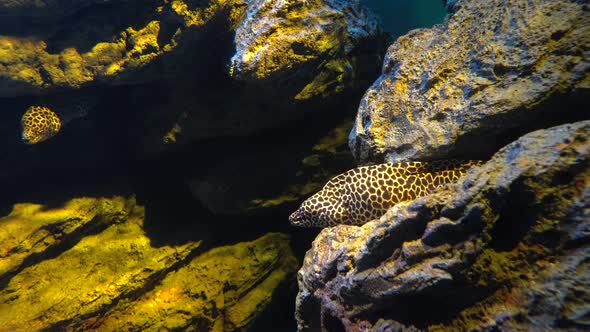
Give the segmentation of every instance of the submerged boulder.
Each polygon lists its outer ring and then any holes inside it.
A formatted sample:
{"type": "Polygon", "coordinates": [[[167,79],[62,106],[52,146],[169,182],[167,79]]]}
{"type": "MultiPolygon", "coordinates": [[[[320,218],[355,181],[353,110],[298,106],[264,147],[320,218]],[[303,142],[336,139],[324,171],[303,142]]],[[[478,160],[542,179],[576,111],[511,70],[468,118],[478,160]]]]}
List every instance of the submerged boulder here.
{"type": "Polygon", "coordinates": [[[315,96],[329,96],[341,91],[354,83],[366,68],[367,64],[363,62],[363,57],[370,58],[372,53],[363,54],[368,44],[377,42],[383,36],[376,18],[358,1],[324,0],[289,1],[258,0],[249,2],[245,19],[236,31],[236,52],[231,60],[230,75],[243,80],[263,80],[272,87],[281,82],[302,90],[296,92],[295,99],[308,99],[315,96]]]}
{"type": "Polygon", "coordinates": [[[382,74],[368,90],[361,102],[354,127],[350,135],[350,147],[357,160],[363,163],[379,160],[394,162],[400,161],[441,159],[453,157],[487,157],[503,145],[532,130],[588,118],[581,109],[588,97],[590,58],[590,12],[587,4],[579,1],[559,0],[512,1],[508,3],[498,0],[490,1],[458,0],[446,2],[450,13],[444,23],[429,29],[415,30],[400,38],[390,46],[385,57],[382,74]]]}
{"type": "Polygon", "coordinates": [[[538,330],[587,327],[590,310],[590,282],[588,266],[590,217],[590,121],[583,121],[529,133],[501,149],[485,165],[473,169],[456,183],[443,190],[410,202],[398,204],[379,219],[360,226],[340,226],[324,229],[315,240],[298,274],[299,288],[296,317],[300,331],[335,330],[357,331],[362,330],[385,331],[394,329],[465,330],[515,329],[538,330]]]}
{"type": "Polygon", "coordinates": [[[27,203],[16,204],[10,214],[0,219],[0,331],[50,330],[134,330],[241,331],[248,327],[265,309],[271,301],[273,292],[286,277],[294,272],[297,264],[289,246],[288,236],[277,233],[269,233],[255,240],[209,249],[199,240],[176,244],[157,245],[144,231],[144,209],[131,198],[114,197],[110,198],[77,198],[56,206],[27,203]]]}
{"type": "MultiPolygon", "coordinates": [[[[68,173],[90,168],[92,173],[101,173],[149,159],[143,165],[181,165],[171,175],[187,179],[198,191],[198,196],[207,206],[218,205],[211,210],[227,209],[243,211],[243,205],[259,207],[250,200],[269,201],[290,185],[281,166],[293,162],[295,154],[304,159],[310,148],[301,144],[299,128],[285,135],[285,128],[306,123],[306,135],[318,140],[329,125],[353,114],[361,94],[377,75],[386,41],[373,16],[356,1],[315,0],[311,1],[148,1],[126,0],[65,2],[56,0],[46,4],[66,7],[77,12],[7,33],[0,33],[0,97],[6,111],[0,114],[0,182],[6,187],[21,188],[21,183],[30,181],[30,174],[44,174],[46,168],[68,173]],[[89,115],[65,125],[56,136],[35,146],[23,146],[20,134],[20,118],[27,108],[43,98],[57,100],[60,105],[72,105],[72,94],[96,95],[98,100],[89,115]],[[282,180],[267,191],[245,192],[249,183],[261,183],[262,177],[246,183],[231,198],[220,184],[242,185],[224,171],[236,167],[230,162],[246,160],[255,148],[257,157],[278,159],[277,155],[286,156],[272,171],[272,178],[282,180]],[[258,43],[269,43],[257,61],[237,62],[258,43]],[[262,29],[259,34],[247,34],[253,22],[272,22],[275,33],[262,29]],[[291,157],[283,152],[275,153],[276,146],[287,146],[291,157]],[[175,162],[155,162],[158,158],[171,156],[175,162]],[[268,67],[270,59],[274,59],[281,64],[268,67]],[[219,172],[211,169],[226,161],[219,172]]],[[[264,160],[255,160],[251,168],[273,164],[264,160]]],[[[64,107],[49,107],[59,115],[64,107]]]]}

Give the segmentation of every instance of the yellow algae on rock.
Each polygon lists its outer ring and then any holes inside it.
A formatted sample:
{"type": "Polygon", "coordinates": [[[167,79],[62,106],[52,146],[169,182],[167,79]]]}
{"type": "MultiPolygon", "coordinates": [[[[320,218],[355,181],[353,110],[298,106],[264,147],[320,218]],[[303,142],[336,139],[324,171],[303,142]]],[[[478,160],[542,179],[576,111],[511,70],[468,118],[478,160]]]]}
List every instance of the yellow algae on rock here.
{"type": "Polygon", "coordinates": [[[78,316],[92,315],[100,309],[111,305],[131,292],[137,292],[159,271],[166,270],[171,264],[186,257],[200,243],[190,243],[185,246],[153,248],[143,231],[143,208],[135,206],[134,199],[116,197],[112,198],[86,198],[74,199],[55,209],[33,204],[17,204],[10,215],[0,220],[0,240],[3,245],[9,244],[11,248],[3,250],[2,267],[0,278],[6,285],[0,292],[0,331],[10,331],[49,328],[78,316]]]}
{"type": "Polygon", "coordinates": [[[141,66],[151,62],[154,58],[158,56],[161,51],[157,40],[160,29],[160,23],[157,21],[151,21],[143,28],[136,31],[132,28],[127,28],[127,46],[129,55],[128,60],[130,66],[135,67],[141,66]]]}
{"type": "Polygon", "coordinates": [[[81,230],[97,227],[103,227],[109,223],[117,223],[126,218],[134,204],[134,200],[121,197],[111,198],[77,198],[67,202],[59,208],[49,208],[43,205],[30,203],[15,204],[11,213],[4,217],[0,218],[0,276],[18,268],[28,256],[41,254],[51,248],[61,244],[68,236],[81,230]]]}
{"type": "Polygon", "coordinates": [[[531,128],[538,128],[561,124],[567,118],[584,119],[578,109],[582,103],[575,100],[576,95],[585,93],[584,77],[588,77],[588,60],[581,55],[590,45],[590,19],[584,4],[570,1],[517,1],[506,7],[503,1],[489,1],[461,1],[449,6],[451,13],[443,24],[427,29],[414,30],[396,40],[389,48],[385,56],[382,74],[366,92],[357,115],[357,124],[351,134],[351,148],[356,159],[364,163],[374,160],[373,156],[382,156],[388,161],[424,160],[445,158],[454,155],[491,155],[494,151],[531,128]]]}
{"type": "Polygon", "coordinates": [[[354,86],[359,81],[355,75],[366,68],[370,57],[359,56],[354,50],[364,45],[379,41],[382,37],[375,18],[356,1],[281,1],[266,0],[248,3],[248,12],[242,23],[236,30],[236,52],[231,60],[230,75],[237,79],[258,81],[273,80],[296,82],[293,86],[292,98],[303,100],[334,95],[354,86]]]}
{"type": "Polygon", "coordinates": [[[195,258],[177,270],[167,274],[154,289],[148,291],[137,299],[125,301],[103,315],[96,325],[92,319],[85,320],[75,327],[86,329],[91,327],[106,331],[115,330],[136,330],[140,329],[161,330],[206,331],[242,331],[262,312],[269,303],[273,292],[286,276],[293,273],[297,267],[297,263],[288,245],[288,235],[271,233],[251,242],[245,242],[213,249],[195,258]]]}
{"type": "Polygon", "coordinates": [[[143,229],[144,209],[136,205],[133,198],[118,197],[108,198],[87,198],[73,199],[55,207],[28,203],[16,204],[10,214],[0,219],[0,331],[45,330],[170,330],[174,329],[231,331],[246,328],[270,301],[274,290],[287,275],[294,273],[297,263],[289,247],[287,235],[269,234],[254,241],[216,248],[202,254],[201,241],[190,241],[180,245],[162,245],[155,248],[143,229]]]}

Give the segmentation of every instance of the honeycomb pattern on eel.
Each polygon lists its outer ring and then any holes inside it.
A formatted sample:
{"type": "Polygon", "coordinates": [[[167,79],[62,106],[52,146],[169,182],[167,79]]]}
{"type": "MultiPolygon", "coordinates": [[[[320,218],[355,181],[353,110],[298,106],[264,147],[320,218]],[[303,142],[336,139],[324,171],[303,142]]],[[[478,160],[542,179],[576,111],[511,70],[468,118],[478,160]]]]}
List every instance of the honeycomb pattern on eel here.
{"type": "Polygon", "coordinates": [[[359,225],[380,217],[389,209],[399,202],[408,201],[424,196],[445,185],[458,179],[466,173],[468,169],[475,165],[482,165],[482,161],[441,160],[430,162],[408,162],[393,164],[389,163],[359,167],[348,171],[333,178],[318,192],[303,202],[299,208],[288,217],[292,225],[307,227],[322,227],[333,226],[338,224],[359,225]]]}
{"type": "Polygon", "coordinates": [[[44,106],[30,106],[21,118],[22,134],[22,139],[25,144],[35,144],[46,140],[56,135],[61,128],[61,121],[58,115],[48,108],[44,106]]]}

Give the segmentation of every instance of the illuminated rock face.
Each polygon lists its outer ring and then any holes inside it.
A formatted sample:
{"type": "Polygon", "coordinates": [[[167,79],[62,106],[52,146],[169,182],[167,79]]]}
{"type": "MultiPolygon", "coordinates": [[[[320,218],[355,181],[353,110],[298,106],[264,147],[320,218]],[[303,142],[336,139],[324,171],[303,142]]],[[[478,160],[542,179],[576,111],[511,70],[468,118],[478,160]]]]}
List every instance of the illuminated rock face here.
{"type": "MultiPolygon", "coordinates": [[[[160,81],[170,76],[178,76],[181,70],[177,65],[178,53],[182,54],[203,39],[192,38],[192,32],[210,25],[214,17],[222,15],[227,27],[235,26],[241,18],[244,3],[240,0],[230,1],[212,1],[202,7],[193,7],[182,1],[167,3],[163,1],[102,1],[86,0],[73,2],[54,0],[41,4],[26,0],[12,6],[13,1],[0,1],[0,14],[7,10],[7,18],[16,17],[14,24],[22,24],[13,28],[10,21],[0,23],[0,27],[4,32],[0,39],[0,96],[33,95],[92,85],[134,84],[160,81]],[[49,21],[37,21],[38,15],[45,15],[49,21]],[[14,14],[24,10],[31,16],[14,14]],[[52,11],[59,12],[59,15],[51,16],[52,11]]],[[[192,54],[193,61],[198,55],[192,54]]]]}
{"type": "Polygon", "coordinates": [[[362,53],[368,50],[367,46],[380,40],[382,33],[375,17],[361,5],[360,1],[326,0],[292,1],[258,0],[249,3],[244,20],[237,29],[235,41],[236,51],[231,60],[230,75],[242,80],[258,80],[265,79],[276,88],[277,81],[292,85],[296,90],[295,99],[305,100],[314,97],[327,97],[358,83],[358,79],[368,68],[372,68],[371,61],[364,63],[362,53]]]}
{"type": "Polygon", "coordinates": [[[143,207],[136,205],[133,198],[113,197],[109,198],[76,198],[54,207],[28,203],[16,204],[9,215],[0,218],[0,331],[49,330],[155,330],[240,331],[248,327],[268,305],[277,286],[296,270],[297,262],[289,247],[288,236],[272,232],[253,241],[207,249],[201,240],[182,243],[159,243],[145,233],[143,207]]]}
{"type": "Polygon", "coordinates": [[[411,160],[442,159],[458,155],[473,158],[489,156],[500,147],[532,130],[584,119],[580,108],[590,85],[588,74],[590,63],[587,50],[590,46],[590,17],[587,6],[584,2],[543,0],[533,1],[481,1],[463,0],[446,2],[451,16],[442,24],[429,29],[415,30],[400,38],[390,46],[385,57],[382,74],[368,90],[361,102],[355,124],[350,135],[350,147],[359,163],[382,161],[394,162],[411,160]]]}
{"type": "Polygon", "coordinates": [[[531,132],[501,149],[484,165],[475,169],[446,190],[406,203],[398,204],[380,219],[359,227],[339,226],[323,230],[315,240],[298,275],[300,291],[297,300],[297,317],[300,330],[305,331],[373,328],[380,331],[385,327],[403,326],[429,329],[478,330],[487,328],[536,330],[567,326],[584,326],[590,296],[587,257],[590,252],[588,242],[590,191],[590,120],[531,132]]]}

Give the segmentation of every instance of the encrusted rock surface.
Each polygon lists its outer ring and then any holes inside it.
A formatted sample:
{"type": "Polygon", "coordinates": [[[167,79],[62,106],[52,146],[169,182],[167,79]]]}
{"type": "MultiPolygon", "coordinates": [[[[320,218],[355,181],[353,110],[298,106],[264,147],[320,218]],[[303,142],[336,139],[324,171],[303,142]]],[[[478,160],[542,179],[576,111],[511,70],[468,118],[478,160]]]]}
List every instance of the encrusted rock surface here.
{"type": "MultiPolygon", "coordinates": [[[[193,6],[181,1],[155,1],[151,2],[113,1],[113,6],[96,7],[58,22],[50,22],[39,26],[33,25],[25,26],[29,31],[10,31],[8,26],[1,25],[2,29],[13,33],[0,33],[0,97],[46,93],[60,89],[76,89],[86,85],[106,84],[141,83],[158,81],[178,74],[177,57],[169,55],[186,52],[203,40],[194,35],[196,30],[203,30],[221,16],[229,27],[238,25],[246,4],[240,0],[230,1],[210,1],[204,6],[193,6]]],[[[83,3],[48,2],[57,6],[74,7],[83,3]]]]}
{"type": "Polygon", "coordinates": [[[109,198],[79,198],[68,201],[59,207],[27,203],[16,204],[10,214],[0,218],[0,331],[51,330],[131,330],[240,331],[248,327],[270,302],[275,289],[287,276],[295,271],[297,263],[289,247],[288,236],[272,232],[253,241],[218,247],[208,250],[201,241],[189,241],[182,244],[156,245],[144,232],[144,208],[135,204],[134,198],[113,197],[109,198]]]}
{"type": "Polygon", "coordinates": [[[350,146],[356,159],[362,163],[380,160],[392,162],[410,160],[441,159],[458,156],[488,156],[505,144],[530,131],[568,122],[583,120],[583,100],[588,98],[590,57],[590,9],[586,2],[565,0],[505,1],[449,0],[447,6],[451,13],[444,23],[431,29],[414,30],[390,46],[385,57],[382,74],[362,99],[355,125],[350,135],[350,146]]]}
{"type": "MultiPolygon", "coordinates": [[[[386,38],[374,18],[358,1],[311,0],[307,1],[290,0],[286,1],[262,0],[249,2],[242,20],[238,23],[230,45],[217,57],[223,59],[224,73],[230,77],[220,77],[219,72],[207,71],[195,75],[194,81],[175,88],[169,101],[158,105],[149,105],[146,111],[149,115],[152,111],[156,115],[147,117],[148,129],[160,131],[148,134],[142,145],[152,150],[169,149],[175,145],[214,137],[245,136],[265,129],[288,125],[294,121],[319,112],[326,113],[333,109],[340,109],[344,113],[358,102],[358,98],[378,73],[381,56],[386,44],[386,38]],[[232,54],[227,54],[223,53],[231,50],[232,54]]],[[[214,48],[224,44],[223,38],[227,36],[211,38],[205,48],[214,48]]],[[[187,62],[186,67],[192,67],[193,63],[187,62]]],[[[183,72],[182,66],[177,66],[179,72],[183,72]]],[[[196,52],[202,52],[200,47],[196,52]]]]}
{"type": "Polygon", "coordinates": [[[266,84],[276,85],[278,81],[300,88],[303,82],[303,88],[295,95],[295,99],[306,99],[316,96],[329,96],[355,83],[355,78],[367,68],[362,62],[363,58],[370,54],[363,55],[359,50],[365,50],[366,44],[376,40],[382,34],[376,18],[362,6],[358,0],[309,0],[305,1],[293,0],[280,1],[270,0],[256,0],[249,3],[245,19],[236,31],[236,52],[231,61],[231,75],[244,80],[253,80],[266,79],[266,84]]]}
{"type": "MultiPolygon", "coordinates": [[[[385,39],[375,20],[358,1],[325,0],[289,1],[266,0],[262,1],[218,0],[194,3],[182,1],[99,1],[93,0],[69,2],[56,0],[40,2],[2,0],[0,4],[0,17],[24,19],[27,15],[53,18],[48,22],[26,24],[18,28],[13,27],[13,22],[0,22],[0,97],[44,93],[59,89],[76,88],[90,84],[130,84],[152,82],[182,76],[193,64],[212,65],[201,60],[213,49],[231,43],[231,37],[236,30],[236,48],[231,67],[232,76],[243,78],[269,79],[272,75],[281,77],[286,86],[277,86],[273,79],[272,85],[278,91],[299,87],[296,99],[308,99],[317,95],[326,96],[343,90],[358,82],[367,71],[367,65],[373,70],[385,39]],[[60,15],[52,15],[53,10],[60,15]]],[[[218,54],[223,60],[229,62],[229,54],[218,54]]]]}
{"type": "Polygon", "coordinates": [[[587,328],[590,311],[589,245],[590,211],[590,121],[583,121],[529,133],[501,149],[485,165],[473,169],[456,183],[444,190],[411,202],[396,205],[381,218],[361,226],[340,226],[324,229],[315,240],[298,275],[299,289],[296,317],[300,331],[353,331],[364,330],[383,331],[403,329],[454,330],[582,330],[587,328]]]}

